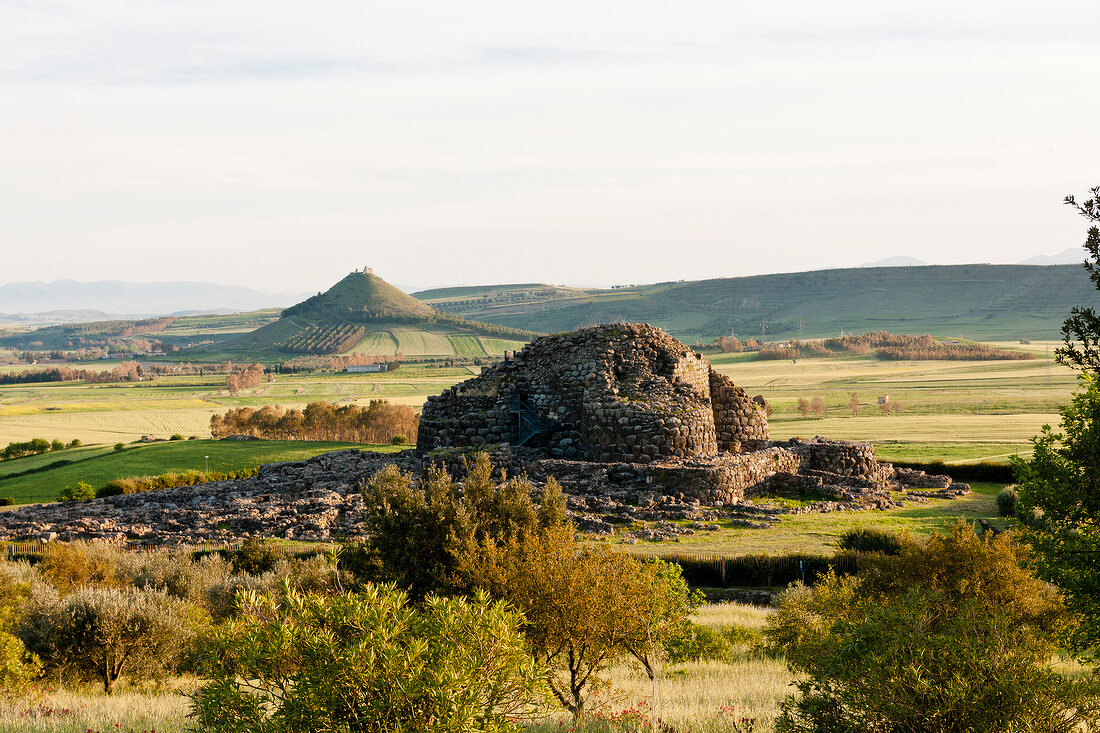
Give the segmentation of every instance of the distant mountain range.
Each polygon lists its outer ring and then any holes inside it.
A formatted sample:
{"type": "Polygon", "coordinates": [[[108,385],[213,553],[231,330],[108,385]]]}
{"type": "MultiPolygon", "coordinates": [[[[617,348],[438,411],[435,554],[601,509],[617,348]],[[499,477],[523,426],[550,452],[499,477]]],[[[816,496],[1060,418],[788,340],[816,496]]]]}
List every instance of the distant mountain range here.
{"type": "Polygon", "coordinates": [[[877,261],[863,263],[860,267],[868,268],[869,267],[889,267],[912,266],[927,266],[929,263],[913,257],[905,256],[893,256],[877,261]]]}
{"type": "Polygon", "coordinates": [[[1050,265],[1081,264],[1085,258],[1085,253],[1080,246],[1068,248],[1059,253],[1052,255],[1038,255],[1025,260],[1018,264],[1037,265],[1050,265]]]}
{"type": "Polygon", "coordinates": [[[268,294],[244,287],[198,282],[166,282],[140,283],[121,281],[104,281],[82,282],[69,280],[50,282],[22,282],[0,285],[0,314],[10,314],[5,321],[64,322],[95,320],[120,316],[137,316],[182,315],[187,313],[236,312],[288,306],[301,299],[308,294],[268,294]],[[14,317],[28,314],[44,315],[48,317],[31,319],[14,317]]]}

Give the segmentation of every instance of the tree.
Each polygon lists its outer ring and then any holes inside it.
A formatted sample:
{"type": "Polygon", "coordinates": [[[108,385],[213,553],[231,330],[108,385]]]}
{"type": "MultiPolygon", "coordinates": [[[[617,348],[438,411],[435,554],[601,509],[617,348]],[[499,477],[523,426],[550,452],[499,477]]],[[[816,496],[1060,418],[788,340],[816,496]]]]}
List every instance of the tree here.
{"type": "Polygon", "coordinates": [[[1028,552],[1007,533],[981,539],[961,520],[950,532],[930,536],[924,543],[906,542],[897,556],[877,553],[862,556],[859,576],[839,577],[832,573],[812,589],[797,584],[784,595],[764,634],[769,648],[784,653],[792,670],[802,676],[797,683],[801,695],[786,699],[777,730],[821,733],[825,731],[901,733],[931,731],[1075,731],[1083,721],[1095,721],[1100,710],[1095,681],[1069,682],[1049,665],[1064,632],[1073,626],[1058,591],[1021,568],[1028,552]]]}
{"type": "Polygon", "coordinates": [[[810,401],[803,397],[799,397],[797,400],[797,409],[803,418],[808,417],[811,411],[811,405],[810,401]]]}
{"type": "Polygon", "coordinates": [[[1014,459],[1013,464],[1017,485],[1016,513],[1029,528],[1026,536],[1038,552],[1039,574],[1067,591],[1070,607],[1084,619],[1073,638],[1075,649],[1095,661],[1100,661],[1100,511],[1100,376],[1088,370],[1080,375],[1080,386],[1069,405],[1061,408],[1061,432],[1044,425],[1042,433],[1033,439],[1034,451],[1030,459],[1014,459]]]}
{"type": "Polygon", "coordinates": [[[549,687],[555,698],[580,721],[592,691],[602,685],[601,673],[613,662],[630,653],[641,662],[651,677],[655,676],[654,662],[664,643],[687,623],[689,615],[698,603],[677,570],[662,562],[645,562],[602,545],[594,548],[581,548],[570,526],[556,525],[496,549],[488,548],[464,567],[472,581],[523,611],[526,619],[522,628],[538,661],[546,667],[549,687]]]}
{"type": "Polygon", "coordinates": [[[827,411],[826,405],[822,397],[813,397],[810,408],[814,415],[819,418],[824,417],[827,411]]]}
{"type": "MultiPolygon", "coordinates": [[[[1095,373],[1100,372],[1100,315],[1091,307],[1074,307],[1069,318],[1064,323],[1062,329],[1064,346],[1055,351],[1058,362],[1095,373]]],[[[1100,186],[1090,189],[1090,198],[1079,204],[1072,195],[1065,198],[1065,203],[1073,207],[1092,224],[1088,230],[1084,247],[1090,259],[1086,259],[1083,264],[1092,282],[1100,289],[1100,229],[1096,225],[1100,220],[1100,186]]]]}
{"type": "Polygon", "coordinates": [[[77,679],[101,681],[106,694],[111,694],[117,682],[124,674],[132,678],[145,678],[156,675],[175,661],[185,643],[193,633],[182,602],[168,597],[164,592],[148,589],[87,587],[55,602],[43,601],[33,606],[25,617],[21,630],[21,636],[28,649],[37,654],[47,666],[77,679]]]}
{"type": "MultiPolygon", "coordinates": [[[[1039,574],[1067,591],[1069,607],[1083,619],[1072,640],[1074,649],[1094,662],[1100,662],[1100,318],[1093,308],[1073,308],[1062,329],[1065,344],[1055,352],[1059,362],[1080,371],[1078,388],[1069,404],[1061,409],[1061,429],[1057,432],[1047,425],[1033,441],[1035,448],[1031,459],[1014,459],[1013,466],[1018,486],[1016,514],[1028,528],[1027,537],[1038,553],[1039,574]]],[[[1100,204],[1100,187],[1091,189],[1089,199],[1079,205],[1071,195],[1065,201],[1091,222],[1084,247],[1089,257],[1083,264],[1095,286],[1100,287],[1100,204]]]]}
{"type": "Polygon", "coordinates": [[[853,392],[850,397],[849,406],[850,411],[853,416],[857,416],[860,407],[859,398],[857,393],[853,392]]]}
{"type": "Polygon", "coordinates": [[[419,608],[408,605],[406,595],[389,586],[368,585],[360,592],[327,596],[298,593],[285,586],[280,597],[245,592],[238,597],[242,615],[217,632],[203,654],[207,682],[193,698],[193,713],[201,729],[213,733],[263,733],[278,731],[344,731],[351,733],[498,731],[515,730],[515,721],[540,710],[547,701],[540,668],[532,661],[518,628],[522,615],[482,593],[473,599],[429,597],[419,608]]]}

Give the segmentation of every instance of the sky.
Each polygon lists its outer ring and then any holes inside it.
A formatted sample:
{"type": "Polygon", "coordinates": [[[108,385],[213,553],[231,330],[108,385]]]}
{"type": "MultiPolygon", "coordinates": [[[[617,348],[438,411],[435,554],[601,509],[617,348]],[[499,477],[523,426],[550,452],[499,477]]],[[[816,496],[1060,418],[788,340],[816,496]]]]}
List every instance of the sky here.
{"type": "Polygon", "coordinates": [[[1100,101],[1093,78],[1100,65],[1100,5],[1094,1],[790,2],[601,0],[597,2],[289,0],[0,0],[0,283],[33,280],[197,280],[294,293],[320,290],[363,265],[404,288],[522,282],[599,286],[846,267],[901,254],[934,263],[1012,262],[1081,245],[1088,225],[1061,201],[1100,183],[1100,101]]]}

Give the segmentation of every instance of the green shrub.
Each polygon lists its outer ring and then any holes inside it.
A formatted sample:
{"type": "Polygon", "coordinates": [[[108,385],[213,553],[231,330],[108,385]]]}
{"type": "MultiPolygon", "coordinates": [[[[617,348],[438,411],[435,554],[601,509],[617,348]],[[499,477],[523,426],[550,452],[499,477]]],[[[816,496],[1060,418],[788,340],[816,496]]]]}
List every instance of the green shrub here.
{"type": "Polygon", "coordinates": [[[122,452],[127,448],[123,442],[118,442],[113,446],[114,452],[122,452]]]}
{"type": "Polygon", "coordinates": [[[63,450],[67,447],[62,441],[55,439],[51,442],[50,451],[58,451],[63,450]]]}
{"type": "Polygon", "coordinates": [[[62,489],[58,496],[58,501],[63,502],[87,501],[96,498],[96,490],[89,484],[80,480],[75,486],[67,486],[62,489]]]}
{"type": "Polygon", "coordinates": [[[14,497],[6,496],[0,496],[0,506],[10,506],[15,504],[15,500],[14,497]]]}
{"type": "Polygon", "coordinates": [[[673,664],[694,661],[726,661],[731,657],[732,651],[731,641],[722,633],[706,626],[689,622],[680,631],[665,642],[664,647],[666,662],[673,664]]]}
{"type": "Polygon", "coordinates": [[[1003,489],[996,495],[996,502],[999,515],[1003,517],[1016,517],[1016,506],[1018,495],[1016,489],[1010,486],[1003,489]]]}
{"type": "Polygon", "coordinates": [[[408,443],[408,438],[403,435],[397,435],[392,438],[390,442],[394,445],[403,445],[408,443]]]}
{"type": "Polygon", "coordinates": [[[842,549],[858,552],[877,552],[889,555],[897,555],[901,551],[902,539],[895,533],[885,530],[870,528],[857,528],[844,532],[837,545],[842,549]]]}
{"type": "Polygon", "coordinates": [[[82,441],[75,438],[68,443],[68,448],[74,448],[82,446],[82,441]]]}
{"type": "Polygon", "coordinates": [[[196,440],[199,438],[195,435],[192,435],[187,438],[187,440],[191,441],[196,440]]]}
{"type": "Polygon", "coordinates": [[[178,433],[171,435],[169,439],[171,441],[180,441],[184,440],[184,436],[181,434],[178,433]]]}
{"type": "Polygon", "coordinates": [[[243,543],[241,548],[231,553],[229,558],[234,572],[239,574],[244,573],[254,575],[259,575],[273,570],[276,564],[283,556],[273,545],[256,538],[249,538],[243,543]]]}
{"type": "Polygon", "coordinates": [[[281,599],[247,592],[241,595],[242,616],[237,622],[221,627],[203,652],[203,673],[208,682],[192,697],[193,715],[199,730],[211,733],[262,733],[281,731],[344,731],[351,733],[490,731],[514,730],[517,721],[541,710],[546,704],[544,675],[528,654],[525,639],[517,629],[523,617],[503,603],[491,602],[484,593],[473,600],[431,597],[420,607],[409,606],[405,594],[390,587],[367,585],[362,593],[324,596],[289,591],[281,599]]]}

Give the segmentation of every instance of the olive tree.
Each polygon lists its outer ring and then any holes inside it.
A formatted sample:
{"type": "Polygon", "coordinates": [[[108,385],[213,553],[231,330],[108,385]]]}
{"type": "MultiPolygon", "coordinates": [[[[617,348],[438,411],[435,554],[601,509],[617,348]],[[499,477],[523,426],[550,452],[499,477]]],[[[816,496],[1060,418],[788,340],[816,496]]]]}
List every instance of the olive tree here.
{"type": "Polygon", "coordinates": [[[193,634],[193,626],[186,605],[162,592],[150,589],[87,587],[58,600],[40,600],[26,612],[19,633],[27,648],[39,656],[48,669],[55,669],[73,679],[102,682],[105,693],[111,694],[120,677],[139,679],[154,676],[171,666],[193,634]]]}

